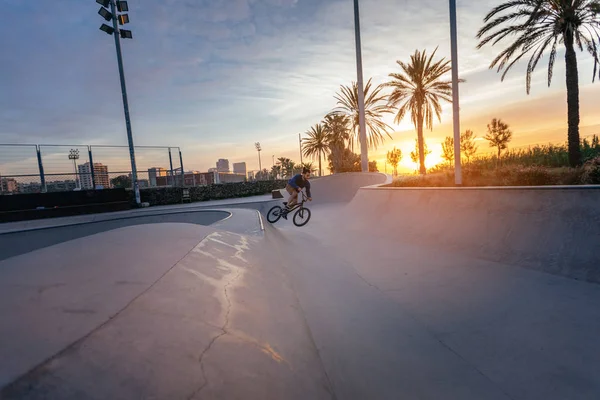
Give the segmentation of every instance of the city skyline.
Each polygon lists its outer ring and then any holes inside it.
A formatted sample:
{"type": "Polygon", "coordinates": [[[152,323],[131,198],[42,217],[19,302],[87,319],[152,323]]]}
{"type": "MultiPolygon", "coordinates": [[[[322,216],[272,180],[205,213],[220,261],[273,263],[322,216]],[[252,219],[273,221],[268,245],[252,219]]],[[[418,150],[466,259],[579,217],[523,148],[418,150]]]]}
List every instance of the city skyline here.
{"type": "MultiPolygon", "coordinates": [[[[216,0],[207,5],[150,0],[129,2],[133,39],[122,44],[130,102],[135,145],[181,146],[186,169],[209,170],[216,154],[233,153],[230,162],[247,161],[249,170],[258,170],[258,160],[253,143],[261,141],[265,163],[273,155],[299,161],[297,137],[335,107],[334,96],[340,85],[356,80],[352,9],[352,1],[280,0],[216,0]]],[[[0,67],[0,84],[5,89],[0,96],[0,143],[45,143],[48,137],[59,143],[85,141],[94,144],[127,144],[121,104],[115,100],[120,92],[112,39],[98,29],[97,3],[91,1],[61,0],[33,5],[13,0],[6,0],[6,23],[0,27],[0,34],[12,40],[6,43],[5,61],[0,67]],[[54,19],[56,7],[70,10],[60,24],[54,19]]],[[[518,64],[505,81],[487,67],[500,48],[492,47],[476,50],[475,32],[483,25],[483,17],[496,2],[487,0],[472,4],[458,2],[459,74],[467,81],[461,85],[461,130],[472,129],[482,139],[487,122],[496,116],[508,122],[515,133],[511,147],[566,140],[566,98],[563,61],[555,65],[553,84],[547,88],[545,67],[539,68],[533,75],[531,96],[525,95],[525,63],[518,64]]],[[[438,50],[438,56],[449,58],[449,31],[447,3],[432,1],[361,0],[361,12],[364,76],[377,84],[388,80],[388,74],[397,70],[396,60],[406,60],[417,49],[438,50]]],[[[598,91],[591,83],[593,63],[586,53],[578,52],[582,137],[600,132],[600,117],[593,110],[598,91]]],[[[407,119],[395,126],[391,114],[387,121],[395,131],[382,148],[368,152],[382,170],[386,151],[397,145],[407,155],[412,148],[416,134],[407,119]]],[[[424,133],[432,151],[440,153],[439,141],[451,134],[451,106],[443,105],[442,124],[434,123],[434,131],[424,133]]],[[[561,48],[557,60],[565,57],[561,48]]],[[[485,142],[479,150],[488,150],[485,142]]]]}

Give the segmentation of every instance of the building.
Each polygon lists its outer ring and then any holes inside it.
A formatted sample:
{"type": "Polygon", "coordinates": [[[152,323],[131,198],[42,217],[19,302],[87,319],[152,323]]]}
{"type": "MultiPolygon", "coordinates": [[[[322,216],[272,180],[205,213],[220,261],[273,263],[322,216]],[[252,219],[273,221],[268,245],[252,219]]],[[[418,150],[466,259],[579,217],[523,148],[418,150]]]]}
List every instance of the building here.
{"type": "MultiPolygon", "coordinates": [[[[203,186],[213,184],[215,183],[215,173],[211,172],[201,173],[197,171],[189,171],[184,173],[184,185],[189,187],[192,186],[203,186]]],[[[165,177],[157,177],[157,184],[160,186],[167,186],[168,177],[164,176],[165,177]]],[[[181,174],[177,174],[174,178],[177,186],[181,186],[181,174]]]]}
{"type": "Polygon", "coordinates": [[[234,163],[233,166],[233,172],[234,174],[238,174],[246,176],[247,174],[246,162],[240,162],[238,163],[234,163]]]}
{"type": "Polygon", "coordinates": [[[55,192],[74,191],[77,187],[77,182],[74,180],[66,180],[62,181],[56,181],[46,182],[46,191],[49,192],[55,192]]]}
{"type": "Polygon", "coordinates": [[[216,183],[226,183],[245,182],[246,180],[246,175],[237,174],[229,173],[219,173],[218,176],[218,182],[216,183]]]}
{"type": "Polygon", "coordinates": [[[94,181],[92,180],[92,175],[91,173],[90,162],[85,163],[78,166],[79,179],[81,183],[81,189],[87,190],[91,190],[95,189],[94,184],[95,180],[96,187],[108,188],[110,187],[110,183],[108,171],[108,167],[100,163],[93,163],[94,176],[94,181]]]}
{"type": "Polygon", "coordinates": [[[17,181],[13,178],[1,178],[0,181],[0,193],[13,193],[18,192],[19,186],[17,181]]]}
{"type": "MultiPolygon", "coordinates": [[[[165,186],[168,184],[159,185],[158,182],[159,182],[158,177],[167,177],[167,170],[161,167],[153,167],[148,169],[148,176],[149,186],[152,187],[161,186],[165,186]]],[[[164,179],[165,183],[168,179],[164,179]]],[[[161,183],[164,180],[160,179],[161,183]]]]}
{"type": "Polygon", "coordinates": [[[222,173],[226,173],[230,172],[229,165],[229,160],[225,159],[219,159],[216,164],[217,170],[218,172],[222,173]]]}

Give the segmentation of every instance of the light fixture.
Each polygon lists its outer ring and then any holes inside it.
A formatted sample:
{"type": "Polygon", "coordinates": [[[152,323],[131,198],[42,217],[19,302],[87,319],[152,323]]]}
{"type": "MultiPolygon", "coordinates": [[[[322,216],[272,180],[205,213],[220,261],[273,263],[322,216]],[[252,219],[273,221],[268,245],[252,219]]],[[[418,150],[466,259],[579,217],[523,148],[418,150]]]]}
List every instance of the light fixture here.
{"type": "Polygon", "coordinates": [[[128,5],[127,1],[117,1],[117,8],[119,12],[125,12],[129,11],[128,6],[128,5]]]}
{"type": "Polygon", "coordinates": [[[126,39],[132,39],[132,32],[130,30],[126,30],[122,29],[119,31],[120,33],[121,38],[126,39]]]}
{"type": "Polygon", "coordinates": [[[102,5],[104,7],[108,7],[110,2],[110,0],[96,0],[97,3],[102,5]]]}
{"type": "Polygon", "coordinates": [[[119,15],[118,18],[119,24],[122,25],[129,23],[129,18],[128,14],[121,14],[123,15],[119,15]]]}
{"type": "Polygon", "coordinates": [[[110,35],[112,35],[114,31],[114,28],[109,26],[105,24],[102,24],[100,28],[100,30],[104,31],[105,32],[110,35]]]}
{"type": "Polygon", "coordinates": [[[106,9],[102,7],[101,7],[98,12],[99,15],[103,17],[106,21],[110,21],[112,19],[113,15],[106,9]]]}

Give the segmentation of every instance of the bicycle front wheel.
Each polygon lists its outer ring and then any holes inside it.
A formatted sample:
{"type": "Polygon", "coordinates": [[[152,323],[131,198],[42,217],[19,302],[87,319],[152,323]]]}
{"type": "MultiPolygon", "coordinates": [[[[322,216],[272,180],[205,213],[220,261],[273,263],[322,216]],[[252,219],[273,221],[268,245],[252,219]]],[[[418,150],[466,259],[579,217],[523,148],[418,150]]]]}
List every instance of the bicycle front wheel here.
{"type": "Polygon", "coordinates": [[[310,209],[302,207],[298,209],[294,215],[293,220],[294,225],[295,225],[299,227],[306,225],[310,219],[311,215],[310,209]]]}
{"type": "Polygon", "coordinates": [[[273,223],[277,222],[281,217],[283,211],[281,207],[279,206],[273,206],[269,211],[267,215],[267,218],[268,222],[273,223]]]}

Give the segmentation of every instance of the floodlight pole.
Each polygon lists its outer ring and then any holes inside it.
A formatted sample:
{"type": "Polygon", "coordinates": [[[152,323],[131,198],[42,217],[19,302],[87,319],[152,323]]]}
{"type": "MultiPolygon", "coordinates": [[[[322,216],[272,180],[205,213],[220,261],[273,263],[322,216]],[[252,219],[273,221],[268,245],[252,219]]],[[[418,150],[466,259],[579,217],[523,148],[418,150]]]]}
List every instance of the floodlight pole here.
{"type": "Polygon", "coordinates": [[[454,145],[454,153],[455,163],[454,167],[455,171],[455,186],[462,186],[461,154],[460,151],[460,126],[459,103],[459,89],[458,66],[457,32],[456,0],[449,0],[450,15],[451,45],[451,58],[452,80],[452,89],[453,121],[454,145]]]}
{"type": "Polygon", "coordinates": [[[366,132],[365,113],[364,95],[363,76],[362,61],[361,46],[360,29],[359,6],[359,0],[354,0],[355,37],[356,47],[357,79],[359,117],[359,137],[361,148],[361,166],[362,172],[368,172],[368,153],[366,132]]]}
{"type": "Polygon", "coordinates": [[[118,23],[118,19],[115,0],[110,0],[110,4],[111,8],[115,42],[120,78],[122,93],[123,103],[126,125],[131,164],[132,172],[132,186],[135,194],[136,204],[141,206],[141,201],[138,181],[134,147],[132,133],[129,111],[123,65],[120,41],[120,33],[118,23]]]}

